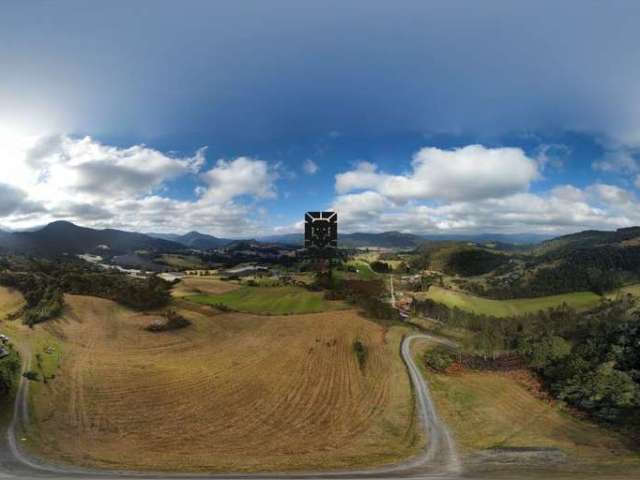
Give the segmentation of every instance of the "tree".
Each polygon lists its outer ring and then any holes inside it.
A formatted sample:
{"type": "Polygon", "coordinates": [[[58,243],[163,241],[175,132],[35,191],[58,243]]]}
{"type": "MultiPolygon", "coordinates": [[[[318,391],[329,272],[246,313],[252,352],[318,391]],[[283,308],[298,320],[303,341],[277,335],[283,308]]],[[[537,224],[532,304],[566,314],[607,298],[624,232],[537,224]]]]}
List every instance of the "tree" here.
{"type": "Polygon", "coordinates": [[[528,359],[530,367],[538,370],[542,370],[548,366],[564,358],[570,354],[572,347],[570,343],[561,337],[555,336],[547,336],[536,342],[527,342],[518,350],[528,359]]]}

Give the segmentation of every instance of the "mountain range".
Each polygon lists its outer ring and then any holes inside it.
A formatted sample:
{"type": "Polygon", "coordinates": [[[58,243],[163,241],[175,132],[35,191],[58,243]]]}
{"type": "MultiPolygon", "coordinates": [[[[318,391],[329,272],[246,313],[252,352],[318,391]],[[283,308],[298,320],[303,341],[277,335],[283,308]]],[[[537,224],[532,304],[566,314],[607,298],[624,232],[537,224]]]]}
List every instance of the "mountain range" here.
{"type": "Polygon", "coordinates": [[[97,230],[78,226],[72,223],[64,221],[55,221],[38,230],[19,232],[6,232],[0,235],[0,249],[7,252],[25,253],[43,255],[58,255],[64,253],[72,254],[90,252],[124,253],[139,250],[170,251],[184,249],[181,244],[167,240],[154,238],[143,234],[112,229],[97,230]]]}
{"type": "MultiPolygon", "coordinates": [[[[155,233],[144,234],[113,229],[95,229],[78,226],[66,221],[57,221],[40,228],[28,231],[14,232],[0,231],[0,251],[46,255],[70,254],[92,252],[125,253],[137,250],[152,250],[158,252],[178,251],[188,249],[208,250],[233,245],[237,240],[217,237],[193,231],[183,235],[155,233]]],[[[588,231],[551,240],[549,236],[530,234],[431,235],[424,236],[394,231],[374,233],[361,232],[344,234],[339,235],[339,246],[347,248],[365,247],[413,249],[429,241],[451,241],[485,243],[494,242],[505,244],[539,244],[538,248],[548,248],[552,245],[567,243],[574,237],[582,241],[593,238],[597,241],[612,235],[621,236],[623,229],[616,232],[604,232],[588,231]]],[[[299,246],[303,245],[303,234],[294,233],[259,237],[251,242],[299,246]]]]}
{"type": "MultiPolygon", "coordinates": [[[[361,232],[339,235],[339,243],[341,247],[349,248],[366,247],[393,248],[414,248],[428,241],[453,241],[483,243],[492,242],[498,242],[506,244],[525,245],[532,245],[554,238],[550,235],[536,234],[493,234],[489,233],[462,235],[456,234],[419,235],[394,231],[378,233],[369,233],[361,232]]],[[[302,245],[304,240],[304,234],[288,234],[259,237],[258,241],[296,245],[302,245]]]]}
{"type": "Polygon", "coordinates": [[[210,235],[200,233],[196,231],[192,231],[183,235],[173,234],[151,233],[146,234],[151,237],[178,243],[186,247],[196,249],[205,250],[218,248],[229,244],[235,240],[230,239],[220,238],[210,235]]]}

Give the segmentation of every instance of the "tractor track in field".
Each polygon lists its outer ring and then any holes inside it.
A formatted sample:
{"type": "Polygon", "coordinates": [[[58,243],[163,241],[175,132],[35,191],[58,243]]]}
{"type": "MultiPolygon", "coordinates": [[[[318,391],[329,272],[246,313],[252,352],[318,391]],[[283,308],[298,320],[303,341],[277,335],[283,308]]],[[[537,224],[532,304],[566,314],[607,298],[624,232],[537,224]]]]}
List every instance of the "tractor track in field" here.
{"type": "MultiPolygon", "coordinates": [[[[426,447],[415,457],[404,462],[378,468],[319,472],[296,472],[249,474],[244,473],[210,474],[143,473],[139,472],[94,469],[52,464],[33,457],[20,446],[19,434],[29,422],[28,394],[29,382],[21,376],[14,404],[14,412],[5,436],[4,443],[0,448],[0,478],[13,478],[34,479],[43,478],[108,479],[141,478],[156,479],[169,478],[262,479],[266,480],[376,478],[396,479],[405,478],[436,478],[449,479],[459,477],[463,470],[452,435],[438,416],[427,385],[411,355],[411,344],[416,340],[421,339],[453,346],[450,340],[424,334],[413,334],[404,338],[401,344],[400,353],[409,374],[415,398],[419,424],[427,439],[426,447]]],[[[23,348],[23,372],[30,369],[31,361],[31,352],[23,348]]]]}

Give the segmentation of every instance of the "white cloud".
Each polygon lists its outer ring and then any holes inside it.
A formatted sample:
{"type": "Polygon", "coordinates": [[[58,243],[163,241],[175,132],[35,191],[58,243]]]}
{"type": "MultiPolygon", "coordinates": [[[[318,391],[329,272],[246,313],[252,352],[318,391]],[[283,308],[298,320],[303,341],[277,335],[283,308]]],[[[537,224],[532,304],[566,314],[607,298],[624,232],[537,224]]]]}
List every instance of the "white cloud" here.
{"type": "Polygon", "coordinates": [[[396,230],[420,233],[455,232],[463,233],[478,232],[518,233],[536,231],[559,234],[589,228],[610,229],[640,224],[640,204],[627,192],[600,186],[595,186],[582,190],[566,185],[541,193],[518,193],[504,197],[477,201],[455,201],[437,205],[428,205],[412,203],[404,205],[384,204],[376,192],[364,192],[357,194],[358,201],[344,201],[344,197],[338,196],[332,206],[339,213],[342,231],[357,231],[368,230],[381,231],[396,230]]]}
{"type": "Polygon", "coordinates": [[[640,174],[636,176],[635,181],[635,185],[639,190],[640,188],[640,174]]]}
{"type": "Polygon", "coordinates": [[[531,182],[539,178],[538,164],[534,159],[530,158],[519,148],[487,148],[481,145],[470,145],[463,148],[447,150],[430,147],[424,148],[415,154],[411,165],[413,171],[404,175],[394,175],[378,172],[376,165],[366,162],[360,162],[355,170],[336,175],[336,191],[341,194],[363,189],[375,190],[396,203],[403,203],[410,200],[436,199],[441,200],[472,200],[503,197],[521,191],[527,190],[531,182]]]}
{"type": "Polygon", "coordinates": [[[149,230],[164,229],[178,231],[196,228],[215,234],[254,233],[260,222],[250,201],[276,197],[275,181],[279,175],[264,161],[244,157],[228,160],[219,160],[209,171],[204,171],[206,148],[201,148],[192,156],[170,155],[142,145],[121,148],[102,144],[88,137],[53,136],[41,138],[18,138],[14,135],[0,139],[0,154],[4,172],[11,172],[0,185],[0,215],[4,223],[15,228],[26,227],[61,218],[92,226],[149,230]],[[196,184],[194,199],[177,200],[167,197],[166,191],[168,183],[181,178],[196,184]]]}
{"type": "Polygon", "coordinates": [[[359,193],[342,195],[337,197],[332,204],[331,209],[339,213],[339,220],[342,224],[349,225],[376,224],[379,216],[382,211],[390,206],[388,201],[379,193],[372,191],[368,191],[359,193]]]}
{"type": "Polygon", "coordinates": [[[39,139],[25,154],[25,164],[39,174],[39,188],[54,188],[63,189],[89,197],[145,195],[154,191],[165,182],[186,174],[197,172],[203,166],[205,149],[199,149],[193,157],[171,157],[141,144],[126,148],[121,148],[105,145],[88,137],[78,139],[66,136],[54,136],[39,139]]]}
{"type": "Polygon", "coordinates": [[[276,172],[270,170],[267,162],[246,157],[240,157],[229,161],[222,159],[217,162],[215,167],[201,175],[208,185],[208,189],[203,198],[214,203],[223,203],[240,196],[249,195],[263,199],[276,197],[275,181],[278,177],[276,172]]]}
{"type": "Polygon", "coordinates": [[[311,175],[313,175],[318,172],[319,168],[319,166],[311,159],[306,159],[303,163],[303,170],[306,174],[311,175]]]}
{"type": "Polygon", "coordinates": [[[563,233],[588,228],[601,228],[608,229],[640,224],[640,204],[634,193],[615,185],[597,183],[582,189],[569,185],[559,185],[544,192],[533,193],[529,191],[530,184],[539,177],[538,165],[552,162],[548,148],[539,148],[537,160],[530,159],[521,149],[505,148],[491,149],[475,145],[451,151],[432,148],[422,149],[413,158],[411,172],[403,175],[391,175],[379,171],[376,165],[362,161],[353,170],[336,175],[336,196],[331,206],[339,214],[343,231],[373,230],[377,231],[396,230],[421,233],[445,231],[468,232],[497,232],[512,233],[536,231],[563,233]]]}

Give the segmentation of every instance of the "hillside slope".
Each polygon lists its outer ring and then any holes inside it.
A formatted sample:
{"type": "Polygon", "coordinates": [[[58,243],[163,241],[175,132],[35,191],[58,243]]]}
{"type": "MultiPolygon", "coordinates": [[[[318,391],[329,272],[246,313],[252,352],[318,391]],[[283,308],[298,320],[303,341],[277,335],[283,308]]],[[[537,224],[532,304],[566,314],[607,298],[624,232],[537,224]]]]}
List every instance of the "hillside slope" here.
{"type": "Polygon", "coordinates": [[[106,251],[113,253],[123,253],[138,250],[171,251],[185,249],[182,244],[155,238],[143,234],[111,229],[98,230],[79,226],[65,221],[57,221],[49,224],[39,230],[26,232],[14,232],[0,237],[0,248],[6,251],[41,255],[45,256],[65,253],[74,254],[78,253],[106,251]]]}

